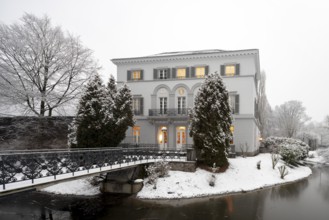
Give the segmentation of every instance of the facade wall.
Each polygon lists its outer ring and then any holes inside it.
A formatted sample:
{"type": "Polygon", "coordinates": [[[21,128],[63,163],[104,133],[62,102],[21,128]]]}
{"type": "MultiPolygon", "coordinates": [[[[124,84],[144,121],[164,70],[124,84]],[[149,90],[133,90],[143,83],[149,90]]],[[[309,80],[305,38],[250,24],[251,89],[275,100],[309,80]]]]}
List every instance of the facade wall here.
{"type": "Polygon", "coordinates": [[[254,119],[252,118],[236,118],[233,123],[235,129],[234,132],[234,143],[236,151],[237,152],[241,152],[241,151],[253,153],[258,151],[259,145],[259,132],[254,119]]]}
{"type": "MultiPolygon", "coordinates": [[[[204,79],[200,78],[171,79],[154,79],[153,70],[160,68],[170,68],[208,66],[208,73],[216,72],[220,75],[221,65],[238,63],[240,68],[239,75],[231,77],[223,76],[223,80],[227,88],[230,93],[239,95],[239,114],[233,115],[234,119],[234,143],[236,147],[236,151],[240,152],[240,147],[248,145],[248,151],[252,153],[258,151],[259,142],[258,144],[259,133],[255,121],[256,78],[260,71],[259,68],[258,50],[250,50],[252,51],[240,53],[232,51],[225,54],[211,54],[158,57],[155,56],[125,59],[116,59],[112,61],[117,65],[117,76],[119,87],[122,83],[127,82],[132,92],[133,96],[143,97],[143,115],[135,116],[137,121],[136,126],[141,126],[140,143],[159,143],[159,137],[161,128],[165,126],[168,137],[168,145],[173,148],[179,141],[176,134],[178,127],[185,126],[185,133],[186,139],[185,144],[193,144],[193,140],[189,137],[188,122],[188,118],[159,118],[155,119],[149,116],[150,109],[159,109],[159,96],[164,96],[168,98],[167,109],[173,109],[177,108],[177,89],[184,88],[187,108],[192,108],[194,103],[194,99],[200,86],[204,79]],[[143,79],[139,81],[127,81],[127,71],[143,70],[143,79]]],[[[131,137],[133,133],[132,129],[127,130],[127,136],[131,137]]]]}

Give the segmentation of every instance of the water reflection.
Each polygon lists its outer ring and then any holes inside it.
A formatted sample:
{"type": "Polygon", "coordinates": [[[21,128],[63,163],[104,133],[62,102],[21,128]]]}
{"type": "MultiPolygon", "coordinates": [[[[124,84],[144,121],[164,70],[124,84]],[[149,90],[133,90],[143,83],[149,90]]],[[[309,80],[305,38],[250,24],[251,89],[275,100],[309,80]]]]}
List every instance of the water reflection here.
{"type": "Polygon", "coordinates": [[[248,193],[218,197],[191,199],[169,200],[139,200],[133,197],[124,197],[116,195],[107,195],[92,197],[80,197],[58,196],[40,193],[26,193],[4,198],[0,198],[0,220],[33,219],[141,219],[154,219],[165,220],[188,219],[197,220],[201,219],[208,220],[234,219],[255,220],[259,219],[270,220],[277,220],[292,219],[307,220],[311,219],[320,220],[327,220],[329,215],[329,167],[314,168],[312,176],[308,179],[295,183],[262,190],[248,193]]]}
{"type": "Polygon", "coordinates": [[[319,177],[318,182],[319,180],[318,187],[319,192],[327,202],[329,202],[329,169],[321,167],[322,168],[318,168],[316,172],[317,172],[319,177]]]}
{"type": "Polygon", "coordinates": [[[297,183],[299,184],[291,184],[283,185],[279,187],[272,188],[271,191],[271,199],[283,199],[294,200],[298,200],[303,191],[307,188],[309,184],[308,179],[306,179],[299,182],[297,183]]]}

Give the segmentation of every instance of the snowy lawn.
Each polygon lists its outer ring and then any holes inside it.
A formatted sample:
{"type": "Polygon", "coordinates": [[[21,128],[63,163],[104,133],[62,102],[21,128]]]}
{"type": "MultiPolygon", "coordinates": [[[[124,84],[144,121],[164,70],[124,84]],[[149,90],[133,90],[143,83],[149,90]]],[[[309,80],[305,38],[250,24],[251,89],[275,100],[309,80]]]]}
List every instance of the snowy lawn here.
{"type": "MultiPolygon", "coordinates": [[[[146,180],[144,180],[144,188],[137,195],[137,197],[147,199],[189,198],[223,194],[249,191],[280,184],[296,181],[308,177],[312,172],[309,167],[301,166],[293,169],[288,167],[288,175],[282,180],[277,168],[283,164],[282,160],[277,164],[275,170],[272,169],[271,158],[271,154],[261,154],[257,156],[244,158],[240,157],[229,159],[230,165],[226,172],[214,174],[216,176],[215,187],[209,186],[209,180],[211,177],[212,173],[199,169],[194,173],[175,171],[170,171],[168,177],[158,179],[157,188],[153,190],[153,185],[146,184],[146,180]],[[257,170],[256,163],[261,160],[261,169],[257,170]]],[[[87,178],[75,180],[57,184],[43,189],[41,191],[59,194],[86,195],[96,195],[100,193],[99,188],[91,185],[87,178]]],[[[322,160],[314,151],[314,162],[322,160]]]]}
{"type": "Polygon", "coordinates": [[[308,177],[312,172],[309,167],[301,166],[293,169],[288,167],[289,174],[283,179],[281,179],[278,169],[283,163],[281,160],[273,171],[272,167],[271,156],[270,154],[261,154],[257,156],[244,158],[240,157],[229,159],[230,166],[225,173],[220,173],[214,174],[216,178],[214,187],[209,186],[209,180],[211,177],[212,173],[199,169],[194,173],[175,171],[169,171],[169,177],[159,178],[155,189],[144,180],[144,188],[138,193],[137,197],[147,199],[189,198],[231,193],[249,191],[284,183],[296,181],[308,177]],[[261,161],[261,170],[257,169],[256,165],[258,161],[261,161]]]}
{"type": "Polygon", "coordinates": [[[60,194],[75,195],[79,195],[90,196],[100,194],[100,191],[98,186],[94,186],[90,184],[89,179],[90,181],[90,176],[89,178],[85,178],[66,182],[60,183],[54,185],[40,190],[41,191],[51,193],[60,194]]]}
{"type": "Polygon", "coordinates": [[[321,164],[329,163],[329,150],[325,148],[326,149],[319,149],[315,151],[309,151],[309,158],[306,158],[306,162],[307,161],[315,163],[323,163],[321,164]]]}

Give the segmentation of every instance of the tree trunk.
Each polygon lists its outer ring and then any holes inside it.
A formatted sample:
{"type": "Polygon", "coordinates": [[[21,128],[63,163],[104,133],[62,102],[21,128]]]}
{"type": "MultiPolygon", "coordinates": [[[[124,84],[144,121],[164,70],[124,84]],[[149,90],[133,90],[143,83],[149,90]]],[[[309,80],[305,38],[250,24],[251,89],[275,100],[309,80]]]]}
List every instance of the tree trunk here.
{"type": "Polygon", "coordinates": [[[52,116],[52,110],[54,109],[50,108],[49,107],[48,114],[49,117],[52,116]]]}
{"type": "Polygon", "coordinates": [[[40,104],[40,115],[39,116],[43,117],[45,114],[45,101],[42,100],[40,104]]]}

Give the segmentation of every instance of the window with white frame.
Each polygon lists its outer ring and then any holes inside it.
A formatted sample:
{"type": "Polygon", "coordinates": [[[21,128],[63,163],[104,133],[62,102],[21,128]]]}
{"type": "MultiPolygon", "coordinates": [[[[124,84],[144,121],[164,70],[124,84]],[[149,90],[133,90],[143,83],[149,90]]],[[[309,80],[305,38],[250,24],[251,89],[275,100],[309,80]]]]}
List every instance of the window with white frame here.
{"type": "Polygon", "coordinates": [[[132,104],[134,115],[143,115],[143,98],[141,97],[133,97],[132,104]]]}
{"type": "Polygon", "coordinates": [[[169,69],[158,69],[158,79],[168,79],[169,77],[169,69]]]}
{"type": "Polygon", "coordinates": [[[161,97],[159,98],[160,104],[160,114],[167,114],[167,97],[161,97]]]}
{"type": "Polygon", "coordinates": [[[234,93],[233,94],[229,94],[229,103],[231,108],[232,114],[239,114],[239,95],[234,93]]]}

